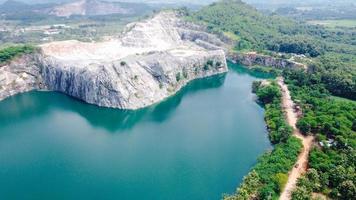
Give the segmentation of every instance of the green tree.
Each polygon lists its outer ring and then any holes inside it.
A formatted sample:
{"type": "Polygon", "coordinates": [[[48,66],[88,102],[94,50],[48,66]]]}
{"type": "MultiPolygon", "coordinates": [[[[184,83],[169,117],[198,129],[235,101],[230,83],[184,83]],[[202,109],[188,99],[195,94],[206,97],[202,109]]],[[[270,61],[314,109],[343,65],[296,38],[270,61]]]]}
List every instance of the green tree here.
{"type": "Polygon", "coordinates": [[[354,199],[356,196],[356,188],[352,180],[347,180],[343,182],[342,182],[338,188],[340,195],[339,199],[343,200],[347,200],[354,199]]]}
{"type": "Polygon", "coordinates": [[[279,188],[279,191],[283,191],[284,188],[288,180],[288,175],[284,173],[277,173],[275,176],[275,181],[277,184],[279,188]]]}
{"type": "Polygon", "coordinates": [[[281,93],[279,87],[275,85],[267,85],[269,86],[264,86],[259,89],[256,93],[259,99],[259,100],[265,104],[271,103],[272,102],[274,98],[279,98],[281,97],[281,93]]]}
{"type": "Polygon", "coordinates": [[[311,200],[311,193],[304,187],[297,187],[292,193],[292,200],[311,200]]]}

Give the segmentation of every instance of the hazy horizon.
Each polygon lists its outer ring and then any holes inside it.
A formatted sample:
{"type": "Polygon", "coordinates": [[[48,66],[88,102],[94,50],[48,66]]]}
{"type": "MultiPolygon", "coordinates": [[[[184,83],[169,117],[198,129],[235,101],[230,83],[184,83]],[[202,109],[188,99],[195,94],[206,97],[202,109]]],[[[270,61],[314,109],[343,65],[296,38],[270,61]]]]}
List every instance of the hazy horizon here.
{"type": "MultiPolygon", "coordinates": [[[[271,0],[267,2],[264,0],[241,0],[243,1],[250,4],[255,4],[276,5],[302,5],[321,4],[325,3],[338,4],[356,4],[355,0],[271,0]]],[[[200,5],[209,4],[217,1],[219,0],[103,0],[101,1],[122,2],[128,2],[149,3],[178,3],[186,4],[184,3],[191,4],[202,4],[200,5]]],[[[17,1],[26,3],[31,4],[54,3],[73,2],[79,0],[11,0],[13,1],[17,1]]],[[[0,4],[4,3],[5,2],[9,0],[0,0],[0,4]]]]}

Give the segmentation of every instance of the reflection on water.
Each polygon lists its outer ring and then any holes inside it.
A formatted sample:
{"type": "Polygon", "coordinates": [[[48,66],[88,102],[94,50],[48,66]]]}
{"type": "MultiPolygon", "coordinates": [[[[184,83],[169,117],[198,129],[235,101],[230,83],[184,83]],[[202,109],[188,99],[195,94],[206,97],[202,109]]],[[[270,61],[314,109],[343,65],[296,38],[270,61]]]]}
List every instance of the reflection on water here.
{"type": "Polygon", "coordinates": [[[163,122],[172,115],[184,96],[198,91],[222,87],[226,77],[226,73],[193,81],[173,96],[158,104],[146,108],[133,111],[99,107],[94,105],[90,105],[78,100],[73,101],[73,98],[68,97],[63,94],[55,92],[40,92],[36,91],[22,94],[4,100],[0,105],[0,110],[5,110],[8,112],[0,112],[0,124],[5,125],[10,123],[24,121],[29,119],[32,117],[38,117],[48,112],[49,108],[53,109],[68,110],[79,114],[83,117],[93,126],[103,128],[110,132],[115,132],[119,130],[127,130],[132,128],[139,122],[144,119],[159,122],[163,122]]]}
{"type": "Polygon", "coordinates": [[[235,64],[230,61],[228,61],[229,70],[237,73],[243,75],[245,74],[250,75],[257,78],[262,79],[269,79],[274,78],[276,77],[272,74],[260,72],[255,71],[251,70],[244,66],[239,64],[235,64]]]}
{"type": "Polygon", "coordinates": [[[75,200],[80,199],[97,199],[114,200],[118,199],[193,200],[220,199],[222,194],[235,192],[236,187],[254,164],[258,156],[270,148],[263,116],[263,109],[254,102],[255,95],[251,93],[252,82],[266,75],[260,73],[250,74],[240,66],[229,63],[230,73],[194,81],[164,102],[136,111],[127,111],[115,109],[102,108],[84,103],[62,94],[53,92],[32,92],[11,97],[0,103],[0,199],[22,200],[27,199],[75,200]]]}

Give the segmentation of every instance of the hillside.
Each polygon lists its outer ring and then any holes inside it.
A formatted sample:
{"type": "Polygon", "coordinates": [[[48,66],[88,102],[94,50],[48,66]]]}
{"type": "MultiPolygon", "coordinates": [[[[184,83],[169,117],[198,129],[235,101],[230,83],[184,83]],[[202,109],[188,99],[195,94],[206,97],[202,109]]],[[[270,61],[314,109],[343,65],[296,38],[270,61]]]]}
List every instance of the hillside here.
{"type": "MultiPolygon", "coordinates": [[[[292,192],[292,199],[311,199],[312,194],[320,194],[335,199],[351,199],[356,195],[355,184],[355,158],[356,105],[354,101],[356,97],[356,43],[354,33],[328,30],[321,26],[310,25],[273,14],[269,15],[263,14],[252,7],[238,0],[224,0],[192,13],[187,13],[188,19],[204,25],[212,32],[225,35],[236,41],[232,51],[233,54],[244,54],[250,51],[256,51],[261,54],[288,58],[296,54],[302,54],[300,61],[309,66],[307,70],[283,70],[283,75],[291,93],[291,97],[297,104],[301,111],[299,120],[296,125],[302,134],[315,136],[316,140],[308,161],[308,170],[297,182],[297,189],[292,192]],[[334,97],[335,95],[345,97],[352,100],[347,101],[334,97]]],[[[285,126],[278,87],[271,86],[256,90],[260,101],[267,97],[274,100],[265,105],[266,113],[265,117],[271,142],[275,144],[275,149],[261,157],[246,177],[234,195],[225,197],[228,199],[277,199],[283,190],[289,178],[289,172],[294,166],[296,156],[294,146],[284,139],[289,137],[290,132],[285,126]]]]}
{"type": "Polygon", "coordinates": [[[27,20],[30,18],[40,17],[44,19],[50,16],[62,17],[79,16],[90,16],[107,15],[111,15],[115,14],[125,16],[131,16],[147,12],[153,9],[146,4],[142,3],[114,2],[105,1],[97,0],[80,0],[68,3],[50,4],[27,4],[19,1],[13,0],[9,0],[0,5],[0,13],[5,15],[7,19],[14,19],[27,20]]]}
{"type": "Polygon", "coordinates": [[[80,0],[70,3],[63,4],[55,7],[49,12],[50,15],[54,15],[60,17],[67,17],[75,15],[87,15],[85,16],[103,15],[117,14],[126,15],[132,15],[138,13],[136,12],[141,12],[149,8],[145,4],[125,3],[113,2],[109,2],[97,0],[80,0]]]}
{"type": "Polygon", "coordinates": [[[266,15],[261,13],[251,6],[246,4],[239,0],[223,0],[205,7],[197,12],[190,13],[188,19],[206,25],[211,32],[215,32],[222,33],[236,41],[234,51],[257,51],[266,53],[275,52],[290,54],[303,54],[312,59],[312,67],[313,72],[317,72],[318,77],[326,86],[329,91],[336,95],[356,99],[356,64],[356,39],[352,33],[330,31],[320,26],[314,26],[299,22],[283,17],[275,15],[266,15]]]}

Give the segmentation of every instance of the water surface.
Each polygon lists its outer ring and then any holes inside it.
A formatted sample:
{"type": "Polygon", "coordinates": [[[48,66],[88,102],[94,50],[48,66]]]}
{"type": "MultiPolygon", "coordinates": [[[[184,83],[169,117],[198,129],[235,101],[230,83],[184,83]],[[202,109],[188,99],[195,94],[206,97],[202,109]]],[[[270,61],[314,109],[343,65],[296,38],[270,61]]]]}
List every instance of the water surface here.
{"type": "Polygon", "coordinates": [[[252,81],[265,76],[261,74],[249,74],[242,68],[230,64],[230,73],[192,82],[176,95],[161,103],[138,111],[124,111],[96,107],[55,92],[32,92],[15,96],[0,102],[0,199],[18,200],[35,199],[70,199],[122,199],[193,200],[220,199],[223,193],[232,193],[256,161],[257,157],[270,147],[263,119],[263,109],[254,102],[254,96],[251,92],[252,81]]]}

